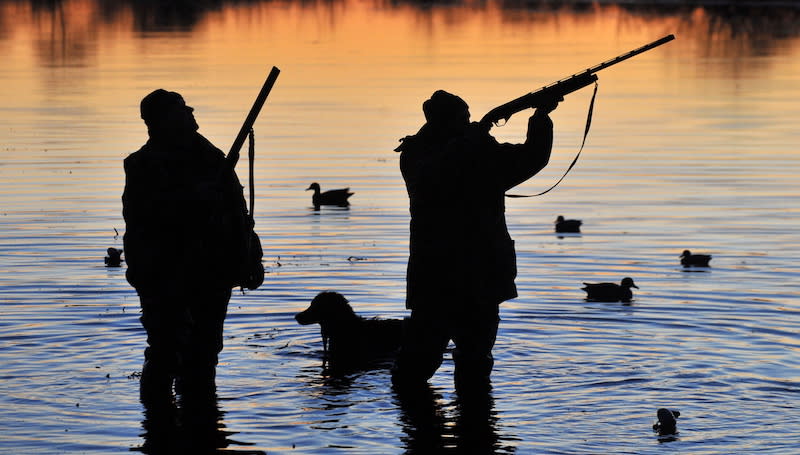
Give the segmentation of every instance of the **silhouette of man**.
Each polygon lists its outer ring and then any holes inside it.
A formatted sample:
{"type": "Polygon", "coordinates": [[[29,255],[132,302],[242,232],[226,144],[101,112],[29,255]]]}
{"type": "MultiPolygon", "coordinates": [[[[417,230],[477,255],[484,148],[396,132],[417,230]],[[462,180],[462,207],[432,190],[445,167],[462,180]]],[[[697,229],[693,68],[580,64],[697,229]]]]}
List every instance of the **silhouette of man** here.
{"type": "Polygon", "coordinates": [[[125,222],[124,249],[128,266],[126,277],[139,295],[142,314],[140,320],[148,335],[140,388],[143,401],[171,396],[174,379],[176,391],[182,394],[215,392],[215,372],[219,353],[223,347],[222,332],[228,304],[246,249],[247,213],[241,185],[233,168],[226,163],[224,154],[199,133],[192,108],[186,105],[180,94],[159,89],[152,92],[141,101],[141,116],[148,129],[149,139],[143,147],[123,160],[126,179],[122,202],[125,222]]]}
{"type": "Polygon", "coordinates": [[[454,342],[455,384],[457,391],[489,389],[493,358],[491,353],[497,334],[500,303],[516,297],[516,259],[514,245],[506,227],[504,197],[506,191],[535,175],[548,163],[552,147],[553,125],[548,115],[558,104],[559,99],[537,109],[528,122],[527,140],[522,144],[498,143],[488,132],[489,126],[470,121],[469,106],[459,97],[439,89],[422,105],[426,121],[417,134],[404,138],[396,151],[401,152],[400,166],[410,200],[410,254],[408,262],[406,307],[410,310],[400,354],[393,369],[393,382],[397,385],[417,385],[428,380],[441,365],[443,354],[450,340],[454,342]]]}

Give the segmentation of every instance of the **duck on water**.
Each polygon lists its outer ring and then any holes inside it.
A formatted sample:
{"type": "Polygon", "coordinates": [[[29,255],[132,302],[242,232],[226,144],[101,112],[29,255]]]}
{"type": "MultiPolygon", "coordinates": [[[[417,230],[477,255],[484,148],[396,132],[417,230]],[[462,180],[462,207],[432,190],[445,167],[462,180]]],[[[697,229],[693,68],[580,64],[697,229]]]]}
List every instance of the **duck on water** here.
{"type": "Polygon", "coordinates": [[[709,267],[709,262],[711,259],[711,255],[701,254],[692,254],[689,249],[683,251],[681,255],[680,254],[681,264],[685,267],[709,267]]]}
{"type": "Polygon", "coordinates": [[[593,301],[610,302],[629,302],[633,296],[631,288],[639,288],[634,283],[633,278],[626,277],[622,279],[620,284],[612,283],[584,283],[585,287],[581,288],[587,293],[587,300],[593,301]]]}
{"type": "Polygon", "coordinates": [[[566,219],[560,214],[555,221],[555,233],[580,233],[580,227],[582,224],[582,220],[572,219],[566,219]]]}
{"type": "Polygon", "coordinates": [[[329,190],[322,192],[320,186],[317,182],[313,182],[305,191],[313,190],[312,203],[316,209],[323,205],[330,205],[342,207],[349,206],[348,198],[354,194],[354,193],[350,191],[349,187],[346,188],[329,190]]]}

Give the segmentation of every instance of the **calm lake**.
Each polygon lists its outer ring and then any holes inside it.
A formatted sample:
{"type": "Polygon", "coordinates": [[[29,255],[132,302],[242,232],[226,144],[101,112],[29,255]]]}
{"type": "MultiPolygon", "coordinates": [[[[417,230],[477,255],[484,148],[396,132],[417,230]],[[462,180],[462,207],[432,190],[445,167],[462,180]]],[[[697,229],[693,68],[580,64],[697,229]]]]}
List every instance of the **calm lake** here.
{"type": "MultiPolygon", "coordinates": [[[[147,140],[138,105],[143,96],[157,88],[179,91],[194,108],[201,133],[227,152],[271,66],[282,71],[255,127],[255,220],[265,251],[266,280],[259,290],[233,293],[218,373],[218,408],[197,426],[183,425],[167,438],[208,438],[209,452],[314,454],[483,453],[558,454],[800,454],[800,152],[800,10],[792,6],[654,6],[648,2],[612,3],[481,1],[422,2],[367,0],[155,2],[86,0],[0,1],[0,359],[0,450],[4,453],[120,453],[144,450],[170,428],[157,426],[138,400],[144,338],[136,292],[125,282],[125,268],[104,267],[105,249],[122,246],[123,159],[147,140]],[[507,200],[507,219],[518,252],[518,298],[502,305],[490,409],[485,418],[466,422],[453,390],[451,354],[433,379],[430,413],[420,418],[403,410],[391,388],[387,367],[333,379],[323,371],[319,326],[298,326],[293,317],[321,290],[341,291],[362,315],[403,318],[408,247],[408,202],[394,147],[424,122],[420,104],[439,88],[463,96],[476,120],[492,107],[669,34],[676,40],[601,72],[590,136],[576,166],[556,189],[541,197],[507,200]],[[630,304],[586,302],[582,282],[618,281],[628,275],[639,285],[630,304]],[[314,181],[325,189],[351,187],[351,208],[314,210],[307,188],[314,181]],[[681,411],[676,438],[660,438],[651,428],[660,407],[681,411]],[[709,268],[684,270],[677,258],[684,249],[714,255],[709,268]],[[557,215],[583,219],[583,233],[557,236],[552,225],[557,215]]],[[[563,174],[580,147],[592,88],[569,95],[552,116],[557,129],[551,165],[514,191],[528,194],[544,190],[563,174]]],[[[492,132],[501,141],[522,142],[527,118],[523,112],[492,132]]],[[[244,183],[248,171],[244,159],[237,170],[244,183]]]]}

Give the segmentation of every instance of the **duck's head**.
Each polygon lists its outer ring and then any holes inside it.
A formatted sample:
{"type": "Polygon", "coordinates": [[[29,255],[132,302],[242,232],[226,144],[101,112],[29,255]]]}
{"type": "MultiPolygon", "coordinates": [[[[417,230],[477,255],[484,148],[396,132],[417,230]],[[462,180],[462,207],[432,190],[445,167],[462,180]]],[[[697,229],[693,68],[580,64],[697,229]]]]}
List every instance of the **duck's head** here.
{"type": "Polygon", "coordinates": [[[556,223],[559,223],[565,221],[565,218],[561,215],[559,215],[556,220],[556,223]]]}
{"type": "Polygon", "coordinates": [[[680,258],[691,256],[691,253],[689,249],[685,250],[681,253],[680,258]]]}
{"type": "Polygon", "coordinates": [[[313,182],[306,190],[306,191],[310,190],[314,190],[315,192],[319,192],[320,190],[320,186],[317,182],[313,182]]]}
{"type": "Polygon", "coordinates": [[[634,283],[633,279],[629,277],[624,277],[626,278],[623,278],[620,285],[624,288],[631,288],[631,287],[639,289],[634,283]]]}

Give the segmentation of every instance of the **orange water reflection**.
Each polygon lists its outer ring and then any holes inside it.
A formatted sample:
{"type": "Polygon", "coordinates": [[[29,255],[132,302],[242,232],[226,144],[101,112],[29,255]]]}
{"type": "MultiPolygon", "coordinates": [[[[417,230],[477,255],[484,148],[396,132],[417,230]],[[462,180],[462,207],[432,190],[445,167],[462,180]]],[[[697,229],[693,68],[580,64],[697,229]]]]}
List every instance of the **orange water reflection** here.
{"type": "MultiPolygon", "coordinates": [[[[473,1],[437,3],[405,1],[353,0],[302,2],[298,1],[252,2],[225,1],[204,3],[182,2],[151,2],[84,0],[45,2],[0,1],[0,40],[30,39],[34,42],[39,63],[46,66],[88,64],[104,43],[124,39],[147,39],[151,33],[188,32],[240,43],[254,35],[282,40],[280,49],[289,55],[305,41],[324,43],[334,37],[338,43],[354,43],[367,55],[384,54],[409,41],[426,41],[432,44],[457,38],[468,52],[484,50],[491,55],[494,45],[502,45],[504,34],[512,41],[520,34],[529,34],[531,44],[536,44],[539,35],[568,36],[583,47],[588,43],[608,42],[620,34],[643,41],[668,33],[675,33],[691,43],[693,52],[712,57],[767,55],[775,52],[788,42],[796,43],[800,30],[798,9],[767,6],[762,8],[622,6],[607,4],[546,6],[514,1],[473,1]]],[[[245,55],[235,52],[225,54],[233,60],[245,55]]]]}
{"type": "MultiPolygon", "coordinates": [[[[678,40],[601,75],[605,98],[648,99],[647,103],[605,103],[602,108],[616,120],[627,121],[624,110],[643,109],[632,121],[655,122],[649,109],[676,97],[704,98],[704,105],[687,107],[697,112],[710,106],[736,111],[739,91],[762,92],[767,110],[771,101],[796,94],[795,88],[779,91],[769,88],[772,81],[797,72],[800,13],[795,9],[763,8],[732,13],[730,9],[626,7],[612,5],[525,7],[514,1],[432,3],[343,0],[338,1],[208,2],[214,7],[178,9],[175,2],[68,0],[43,3],[0,0],[0,44],[8,70],[0,79],[7,111],[0,111],[0,118],[19,132],[5,144],[26,143],[25,128],[46,129],[59,138],[56,130],[79,115],[89,129],[101,123],[116,142],[98,143],[98,149],[135,149],[144,133],[135,108],[143,94],[159,86],[182,91],[197,108],[202,130],[225,148],[271,64],[282,68],[279,86],[263,115],[287,135],[311,138],[309,131],[293,132],[291,128],[313,128],[316,143],[341,142],[341,148],[359,149],[351,130],[368,120],[371,126],[358,140],[389,150],[398,137],[418,126],[420,102],[436,88],[446,88],[467,98],[476,117],[497,104],[670,33],[677,34],[678,40]],[[18,114],[33,108],[45,111],[27,118],[18,114]]],[[[584,102],[558,109],[576,121],[567,127],[579,131],[584,102]]],[[[318,146],[298,140],[289,147],[299,154],[318,146]]],[[[91,130],[80,139],[95,144],[91,130]]],[[[64,136],[75,137],[74,125],[64,136]]]]}

